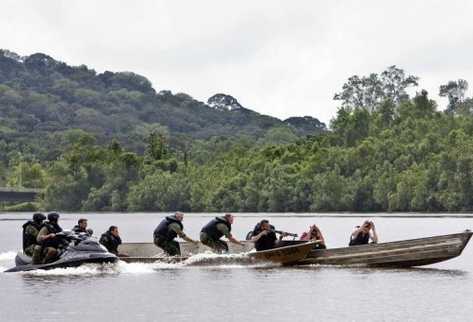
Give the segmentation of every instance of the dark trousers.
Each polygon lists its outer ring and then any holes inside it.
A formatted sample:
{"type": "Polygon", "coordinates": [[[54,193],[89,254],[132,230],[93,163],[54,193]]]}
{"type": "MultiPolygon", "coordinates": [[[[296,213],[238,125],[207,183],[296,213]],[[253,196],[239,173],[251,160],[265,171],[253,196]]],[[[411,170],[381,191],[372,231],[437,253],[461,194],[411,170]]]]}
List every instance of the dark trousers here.
{"type": "Polygon", "coordinates": [[[219,239],[215,240],[210,237],[205,233],[201,231],[200,238],[201,242],[205,245],[213,249],[215,252],[220,253],[228,252],[229,250],[228,246],[226,242],[219,239]]]}
{"type": "Polygon", "coordinates": [[[179,243],[173,240],[170,241],[165,239],[159,238],[155,238],[154,240],[154,244],[158,247],[162,249],[167,255],[172,256],[180,256],[181,254],[180,247],[179,243]]]}

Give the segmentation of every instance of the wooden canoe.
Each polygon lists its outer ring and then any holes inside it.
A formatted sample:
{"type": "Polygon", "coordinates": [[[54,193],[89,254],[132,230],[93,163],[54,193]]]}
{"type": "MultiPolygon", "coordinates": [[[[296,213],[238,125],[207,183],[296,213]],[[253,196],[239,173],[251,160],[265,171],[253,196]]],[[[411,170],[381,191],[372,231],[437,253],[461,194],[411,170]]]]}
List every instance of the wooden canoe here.
{"type": "MultiPolygon", "coordinates": [[[[192,263],[201,265],[229,263],[235,261],[239,263],[250,264],[258,262],[269,262],[284,265],[290,265],[295,264],[307,257],[314,247],[315,243],[311,242],[298,243],[263,251],[248,252],[254,247],[252,243],[247,242],[242,246],[233,246],[231,250],[231,254],[242,254],[238,258],[222,255],[215,257],[211,256],[206,259],[204,258],[192,263]]],[[[196,254],[203,253],[202,250],[209,251],[210,249],[202,245],[195,245],[187,243],[182,243],[181,246],[183,256],[176,256],[172,257],[166,256],[153,244],[147,243],[124,243],[119,247],[120,252],[128,254],[131,257],[123,257],[119,259],[129,263],[137,263],[135,262],[148,263],[161,262],[170,263],[183,262],[191,258],[192,254],[196,254]]]]}
{"type": "Polygon", "coordinates": [[[468,230],[462,233],[407,240],[339,248],[327,249],[313,249],[306,258],[298,263],[302,265],[308,264],[331,265],[356,266],[387,267],[395,267],[399,268],[428,265],[448,260],[460,255],[470,239],[473,233],[468,230]]]}
{"type": "MultiPolygon", "coordinates": [[[[324,265],[359,266],[384,267],[392,267],[396,268],[428,265],[447,260],[459,256],[469,241],[473,233],[468,230],[462,233],[399,241],[348,247],[327,249],[312,249],[304,259],[299,260],[296,264],[301,265],[309,265],[313,264],[324,265]]],[[[144,263],[161,262],[178,262],[186,260],[193,254],[203,253],[211,249],[201,244],[195,245],[190,243],[180,242],[182,257],[169,257],[164,255],[161,250],[152,243],[125,243],[120,246],[119,251],[131,256],[121,259],[127,262],[140,262],[144,263]]],[[[253,242],[243,241],[244,246],[229,244],[230,253],[238,253],[249,252],[254,246],[253,242]]],[[[287,246],[298,245],[305,243],[300,241],[283,241],[283,245],[287,246]]],[[[264,256],[260,251],[253,254],[260,254],[264,256]]]]}

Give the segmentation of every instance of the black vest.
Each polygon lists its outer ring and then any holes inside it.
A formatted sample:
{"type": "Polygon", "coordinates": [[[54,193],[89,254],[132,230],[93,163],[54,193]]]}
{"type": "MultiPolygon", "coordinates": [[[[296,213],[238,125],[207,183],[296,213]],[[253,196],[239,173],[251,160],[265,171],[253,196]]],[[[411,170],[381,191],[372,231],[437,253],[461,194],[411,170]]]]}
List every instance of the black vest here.
{"type": "MultiPolygon", "coordinates": [[[[53,223],[48,221],[44,223],[42,227],[46,227],[48,231],[49,234],[52,233],[56,234],[60,232],[62,232],[62,228],[56,223],[53,223]]],[[[44,247],[50,247],[57,248],[60,246],[61,242],[60,238],[56,237],[55,238],[51,238],[43,241],[41,244],[44,247]]]]}
{"type": "Polygon", "coordinates": [[[79,233],[87,233],[87,230],[86,229],[82,229],[79,225],[75,225],[72,230],[73,232],[78,234],[79,233]]]}
{"type": "MultiPolygon", "coordinates": [[[[275,227],[271,225],[271,232],[266,235],[260,237],[255,243],[255,248],[257,251],[270,249],[274,248],[277,238],[275,232],[274,233],[275,227]]],[[[259,224],[258,223],[253,232],[253,236],[257,235],[262,231],[259,224]]]]}
{"type": "Polygon", "coordinates": [[[42,225],[37,223],[33,221],[29,221],[22,225],[23,229],[23,250],[24,250],[31,245],[36,244],[37,244],[37,239],[36,241],[37,235],[37,234],[41,228],[42,225]],[[26,228],[31,225],[37,230],[36,235],[26,234],[26,228]]]}
{"type": "Polygon", "coordinates": [[[154,231],[153,236],[156,239],[163,239],[169,241],[173,240],[177,237],[177,233],[173,230],[169,229],[169,225],[173,223],[177,223],[180,227],[182,231],[183,229],[183,224],[173,216],[166,216],[161,222],[154,231]]]}
{"type": "Polygon", "coordinates": [[[370,235],[368,232],[367,234],[357,233],[359,234],[355,237],[357,238],[351,238],[349,244],[349,246],[362,245],[368,244],[369,242],[370,235]]]}
{"type": "Polygon", "coordinates": [[[207,234],[211,239],[216,240],[220,239],[223,235],[221,231],[217,229],[217,224],[221,223],[226,225],[230,232],[231,230],[231,224],[223,218],[219,217],[216,217],[216,218],[212,220],[206,225],[202,228],[201,232],[203,232],[207,234]]]}
{"type": "Polygon", "coordinates": [[[118,254],[118,247],[122,242],[120,237],[112,236],[111,232],[107,231],[101,235],[99,242],[106,247],[108,251],[114,254],[118,254]]]}

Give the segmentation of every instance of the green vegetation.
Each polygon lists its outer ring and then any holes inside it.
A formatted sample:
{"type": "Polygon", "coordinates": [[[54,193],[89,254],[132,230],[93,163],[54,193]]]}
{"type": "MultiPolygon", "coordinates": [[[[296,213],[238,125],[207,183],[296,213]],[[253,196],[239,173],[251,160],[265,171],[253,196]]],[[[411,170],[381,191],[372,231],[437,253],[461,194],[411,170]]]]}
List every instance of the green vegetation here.
{"type": "MultiPolygon", "coordinates": [[[[41,152],[30,146],[29,150],[8,149],[12,143],[17,146],[35,139],[17,133],[19,119],[4,114],[0,122],[3,138],[16,134],[19,139],[3,139],[0,143],[10,152],[2,155],[3,162],[0,168],[0,180],[10,186],[45,188],[44,198],[40,201],[42,208],[75,211],[169,211],[179,209],[185,211],[273,211],[277,212],[336,211],[473,211],[473,100],[464,96],[468,85],[465,80],[451,81],[440,87],[440,95],[449,98],[447,111],[439,111],[435,102],[428,97],[427,91],[421,91],[412,97],[408,95],[409,87],[417,85],[418,79],[393,66],[382,73],[364,77],[352,76],[335,97],[341,104],[329,130],[314,136],[302,137],[290,128],[301,122],[302,118],[291,120],[291,126],[282,122],[268,128],[259,136],[243,131],[232,137],[206,135],[206,139],[197,139],[202,132],[192,132],[187,140],[179,141],[182,132],[161,123],[135,123],[140,111],[146,108],[146,102],[136,103],[130,117],[127,135],[139,133],[131,140],[112,131],[105,135],[96,132],[106,130],[96,123],[94,130],[69,121],[70,127],[60,133],[44,130],[47,139],[39,136],[41,152]]],[[[106,114],[99,115],[96,109],[82,107],[71,114],[87,120],[88,126],[101,119],[111,126],[115,117],[128,115],[113,112],[102,99],[108,94],[95,90],[106,114]]],[[[33,105],[47,117],[58,115],[50,104],[41,105],[37,102],[33,105]]],[[[136,84],[142,91],[148,88],[155,101],[160,99],[136,74],[136,84]]],[[[113,94],[117,102],[133,101],[130,95],[113,94]]],[[[80,89],[84,101],[93,100],[96,94],[80,89]]],[[[87,79],[88,72],[83,68],[84,75],[77,82],[87,79]]],[[[207,126],[209,133],[221,125],[207,126]]],[[[172,94],[172,100],[186,99],[172,94]]],[[[0,94],[0,101],[5,103],[5,94],[0,94]]],[[[186,120],[182,113],[175,120],[186,120]]],[[[194,112],[193,122],[201,117],[194,112]]],[[[121,74],[117,82],[126,82],[123,78],[121,74]]],[[[7,96],[14,101],[15,95],[11,93],[7,96]]],[[[28,95],[20,95],[23,101],[28,95]]],[[[26,115],[16,111],[14,115],[26,115]]]]}
{"type": "Polygon", "coordinates": [[[23,159],[49,161],[57,159],[83,131],[94,136],[98,144],[106,145],[114,138],[130,151],[143,153],[146,139],[151,132],[171,133],[169,144],[174,148],[181,148],[189,145],[195,140],[206,140],[214,136],[234,138],[245,136],[255,139],[268,136],[268,140],[293,141],[295,136],[300,137],[316,134],[325,131],[325,125],[314,118],[291,118],[285,121],[272,117],[259,114],[243,107],[231,96],[219,94],[209,99],[209,105],[202,103],[183,93],[173,94],[169,91],[161,91],[157,93],[145,77],[129,72],[106,72],[99,74],[83,65],[74,67],[55,60],[49,56],[40,53],[25,57],[21,57],[14,53],[0,49],[0,161],[7,165],[10,160],[18,160],[19,156],[23,159]],[[225,108],[227,103],[237,107],[232,109],[225,108]],[[273,133],[275,128],[280,129],[278,133],[273,133]],[[289,138],[281,137],[282,133],[289,138]]]}

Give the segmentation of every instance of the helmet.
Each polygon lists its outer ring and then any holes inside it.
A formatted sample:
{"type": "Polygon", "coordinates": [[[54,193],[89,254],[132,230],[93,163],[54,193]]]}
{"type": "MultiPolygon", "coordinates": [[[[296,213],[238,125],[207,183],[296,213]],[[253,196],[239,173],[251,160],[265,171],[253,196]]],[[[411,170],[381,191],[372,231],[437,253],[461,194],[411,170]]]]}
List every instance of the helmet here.
{"type": "Polygon", "coordinates": [[[40,213],[34,213],[33,216],[33,221],[38,222],[44,221],[46,218],[46,216],[44,214],[40,213]]]}
{"type": "Polygon", "coordinates": [[[47,217],[48,221],[57,221],[59,218],[60,217],[58,213],[52,212],[54,213],[49,213],[47,217]]]}

